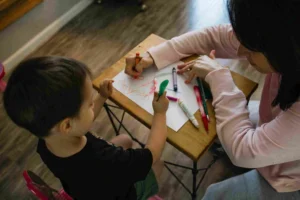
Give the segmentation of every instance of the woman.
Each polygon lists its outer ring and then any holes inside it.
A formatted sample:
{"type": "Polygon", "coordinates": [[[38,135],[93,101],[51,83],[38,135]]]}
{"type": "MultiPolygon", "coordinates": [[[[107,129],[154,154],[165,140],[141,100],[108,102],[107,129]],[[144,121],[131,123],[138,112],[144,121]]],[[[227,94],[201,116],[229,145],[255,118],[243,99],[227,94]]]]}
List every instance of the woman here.
{"type": "Polygon", "coordinates": [[[231,25],[221,25],[194,32],[187,33],[148,50],[147,54],[138,65],[134,67],[134,58],[127,58],[126,73],[133,76],[141,74],[143,69],[155,64],[158,70],[182,58],[195,54],[202,55],[196,61],[178,66],[178,74],[189,73],[188,83],[196,76],[201,77],[209,84],[213,95],[213,105],[215,109],[217,124],[217,131],[220,142],[233,163],[237,166],[256,169],[244,174],[210,186],[203,199],[300,199],[300,103],[299,99],[300,89],[300,31],[298,27],[300,19],[300,1],[292,0],[283,1],[279,0],[268,1],[264,0],[231,0],[228,4],[231,25]],[[249,113],[245,106],[247,102],[243,93],[236,88],[228,69],[222,68],[214,58],[214,52],[218,58],[233,58],[244,57],[250,62],[252,66],[262,73],[267,74],[261,99],[259,112],[260,118],[259,127],[255,128],[249,119],[249,113]]]}

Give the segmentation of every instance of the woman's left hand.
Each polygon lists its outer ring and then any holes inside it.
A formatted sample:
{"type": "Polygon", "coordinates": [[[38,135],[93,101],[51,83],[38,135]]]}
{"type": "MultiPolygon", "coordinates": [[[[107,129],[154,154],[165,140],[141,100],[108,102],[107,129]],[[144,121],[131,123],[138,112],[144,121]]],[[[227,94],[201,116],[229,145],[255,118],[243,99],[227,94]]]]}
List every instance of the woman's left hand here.
{"type": "Polygon", "coordinates": [[[188,72],[189,78],[184,82],[189,83],[196,77],[199,77],[203,79],[205,79],[206,75],[210,73],[212,71],[223,68],[215,59],[215,50],[212,50],[209,55],[210,56],[202,55],[204,56],[200,56],[195,60],[191,61],[178,66],[179,71],[178,69],[177,73],[179,74],[183,74],[187,72],[188,72]]]}

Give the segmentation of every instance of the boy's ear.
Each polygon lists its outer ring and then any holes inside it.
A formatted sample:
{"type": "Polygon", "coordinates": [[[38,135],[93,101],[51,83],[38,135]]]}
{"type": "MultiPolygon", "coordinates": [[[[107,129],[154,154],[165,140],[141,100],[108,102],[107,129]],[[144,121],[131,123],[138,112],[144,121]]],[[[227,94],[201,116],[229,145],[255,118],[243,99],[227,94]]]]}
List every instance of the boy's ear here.
{"type": "Polygon", "coordinates": [[[57,129],[58,127],[58,132],[63,133],[61,134],[66,134],[70,133],[71,129],[72,131],[71,119],[69,118],[67,118],[63,120],[58,124],[57,129]]]}

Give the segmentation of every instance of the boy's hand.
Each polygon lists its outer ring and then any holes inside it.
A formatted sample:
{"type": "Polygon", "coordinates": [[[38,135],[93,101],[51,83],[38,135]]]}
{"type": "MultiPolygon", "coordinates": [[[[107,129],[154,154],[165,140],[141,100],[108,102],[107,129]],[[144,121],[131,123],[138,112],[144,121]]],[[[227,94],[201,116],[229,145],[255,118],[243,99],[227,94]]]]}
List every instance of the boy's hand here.
{"type": "Polygon", "coordinates": [[[158,96],[159,96],[157,92],[154,93],[153,104],[152,102],[154,113],[158,114],[157,113],[165,114],[167,112],[169,104],[169,101],[166,96],[166,90],[163,95],[160,97],[158,101],[157,102],[158,96]]]}
{"type": "Polygon", "coordinates": [[[115,81],[112,80],[105,80],[100,83],[99,92],[102,97],[107,99],[107,98],[111,96],[113,89],[112,83],[115,81]]]}
{"type": "Polygon", "coordinates": [[[140,76],[145,68],[147,68],[153,64],[154,63],[153,59],[150,55],[149,53],[145,53],[139,63],[136,66],[135,60],[135,56],[128,57],[126,58],[126,62],[125,73],[131,76],[140,76]]]}

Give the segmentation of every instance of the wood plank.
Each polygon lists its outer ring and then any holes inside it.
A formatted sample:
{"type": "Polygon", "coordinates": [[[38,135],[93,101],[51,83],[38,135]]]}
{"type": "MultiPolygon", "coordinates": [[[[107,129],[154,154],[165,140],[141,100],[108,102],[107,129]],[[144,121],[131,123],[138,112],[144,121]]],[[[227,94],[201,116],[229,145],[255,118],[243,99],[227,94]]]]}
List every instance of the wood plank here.
{"type": "Polygon", "coordinates": [[[0,0],[0,11],[2,11],[6,9],[15,3],[15,2],[20,1],[22,0],[0,0]]]}
{"type": "MultiPolygon", "coordinates": [[[[207,101],[210,120],[209,129],[209,133],[207,134],[202,123],[199,110],[195,114],[200,126],[199,130],[195,129],[195,128],[190,121],[187,121],[181,129],[177,132],[173,131],[172,129],[168,128],[168,136],[167,141],[179,150],[195,161],[202,155],[211,144],[216,137],[216,121],[214,112],[211,101],[207,101]]],[[[101,81],[107,78],[112,78],[118,74],[122,70],[124,70],[125,64],[125,58],[128,56],[134,56],[136,52],[144,52],[151,47],[160,44],[166,40],[154,34],[152,34],[117,62],[113,65],[107,69],[98,77],[93,81],[94,86],[96,89],[101,81]]],[[[150,128],[152,120],[152,115],[140,107],[134,102],[118,91],[114,90],[113,94],[110,99],[112,101],[123,108],[127,112],[147,127],[150,128]]],[[[257,86],[256,83],[236,73],[231,72],[234,81],[238,88],[244,93],[246,97],[250,97],[250,96],[257,86]]],[[[187,61],[193,58],[192,56],[190,59],[186,59],[183,61],[187,61]]]]}
{"type": "Polygon", "coordinates": [[[6,27],[21,17],[37,5],[43,1],[44,0],[23,0],[18,2],[17,2],[6,9],[0,12],[0,30],[4,29],[6,27]]]}

